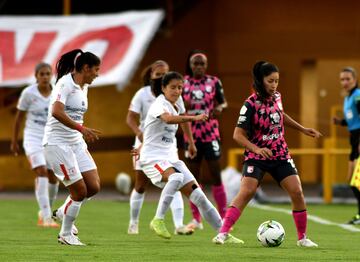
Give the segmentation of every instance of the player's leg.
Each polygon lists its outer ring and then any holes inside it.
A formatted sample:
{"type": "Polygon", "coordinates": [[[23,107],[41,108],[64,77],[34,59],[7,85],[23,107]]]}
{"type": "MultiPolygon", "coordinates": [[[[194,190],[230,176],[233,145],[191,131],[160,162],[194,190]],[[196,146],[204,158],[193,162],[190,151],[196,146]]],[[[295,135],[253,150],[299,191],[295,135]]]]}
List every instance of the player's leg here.
{"type": "Polygon", "coordinates": [[[173,224],[174,222],[175,229],[174,234],[181,235],[189,235],[193,233],[194,229],[188,226],[183,224],[184,214],[184,203],[181,192],[177,191],[174,195],[174,197],[170,205],[170,208],[172,212],[173,224]]]}
{"type": "Polygon", "coordinates": [[[128,234],[138,234],[138,227],[140,214],[143,203],[144,202],[145,194],[146,189],[149,183],[149,180],[144,173],[140,170],[135,170],[135,185],[130,196],[130,218],[128,230],[128,234]]]}
{"type": "Polygon", "coordinates": [[[59,181],[58,180],[51,169],[48,168],[47,173],[48,171],[49,186],[48,184],[49,198],[50,208],[52,208],[53,204],[57,197],[59,185],[59,181]]]}

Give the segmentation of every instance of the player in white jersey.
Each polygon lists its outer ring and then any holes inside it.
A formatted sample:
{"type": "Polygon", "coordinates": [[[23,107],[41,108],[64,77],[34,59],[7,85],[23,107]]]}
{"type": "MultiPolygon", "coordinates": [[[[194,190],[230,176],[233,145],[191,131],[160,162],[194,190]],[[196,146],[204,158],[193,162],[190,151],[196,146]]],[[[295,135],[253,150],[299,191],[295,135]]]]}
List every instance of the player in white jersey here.
{"type": "Polygon", "coordinates": [[[37,226],[48,227],[60,227],[51,217],[51,206],[57,195],[58,189],[58,182],[52,171],[46,163],[42,141],[44,133],[44,128],[46,123],[50,96],[52,88],[51,83],[52,73],[52,69],[50,65],[45,63],[39,63],[35,68],[35,73],[36,83],[25,88],[22,92],[18,101],[12,140],[11,145],[11,150],[16,157],[19,153],[19,149],[18,138],[21,124],[26,114],[26,119],[23,140],[23,147],[32,169],[36,173],[35,184],[35,194],[39,207],[37,226]]]}
{"type": "MultiPolygon", "coordinates": [[[[156,96],[161,88],[161,84],[162,76],[169,71],[169,65],[164,61],[158,60],[146,68],[143,74],[143,81],[145,86],[138,90],[131,101],[127,117],[127,123],[136,135],[134,148],[138,148],[142,142],[145,119],[150,106],[155,100],[156,96]]],[[[134,156],[135,184],[130,197],[130,220],[128,230],[128,234],[138,234],[139,216],[145,196],[144,194],[149,183],[149,180],[141,169],[139,162],[134,156]]],[[[184,203],[180,192],[177,192],[170,206],[172,212],[175,229],[175,234],[184,235],[188,235],[193,233],[193,229],[183,225],[184,209],[184,203]]]]}
{"type": "Polygon", "coordinates": [[[45,154],[46,158],[58,179],[65,185],[71,194],[65,201],[62,207],[54,211],[54,217],[62,221],[62,225],[58,238],[59,243],[70,245],[84,245],[75,234],[77,234],[77,230],[74,226],[74,222],[79,213],[81,206],[85,200],[99,192],[100,188],[100,181],[96,165],[93,159],[87,149],[87,145],[84,139],[89,142],[97,140],[100,132],[94,129],[83,126],[83,117],[88,107],[88,101],[87,97],[88,87],[97,76],[100,69],[100,60],[97,56],[90,52],[84,52],[78,48],[62,55],[56,66],[57,72],[57,79],[56,84],[51,94],[48,119],[45,129],[45,133],[43,141],[45,148],[45,154]]]}
{"type": "Polygon", "coordinates": [[[180,115],[185,112],[185,107],[180,107],[176,103],[181,95],[184,83],[182,75],[176,72],[170,72],[164,75],[162,82],[162,94],[158,96],[150,108],[145,121],[143,144],[140,150],[140,164],[144,172],[154,185],[163,188],[155,216],[149,225],[155,232],[159,236],[165,238],[171,238],[170,234],[166,228],[164,220],[165,214],[170,205],[175,193],[180,190],[183,193],[198,207],[203,216],[216,231],[220,229],[222,222],[221,218],[217,210],[207,198],[199,186],[193,175],[186,166],[183,161],[179,160],[177,150],[176,136],[175,136],[179,123],[189,140],[188,150],[191,158],[196,157],[196,148],[191,134],[189,121],[204,121],[208,119],[207,114],[202,114],[190,116],[180,115]]]}

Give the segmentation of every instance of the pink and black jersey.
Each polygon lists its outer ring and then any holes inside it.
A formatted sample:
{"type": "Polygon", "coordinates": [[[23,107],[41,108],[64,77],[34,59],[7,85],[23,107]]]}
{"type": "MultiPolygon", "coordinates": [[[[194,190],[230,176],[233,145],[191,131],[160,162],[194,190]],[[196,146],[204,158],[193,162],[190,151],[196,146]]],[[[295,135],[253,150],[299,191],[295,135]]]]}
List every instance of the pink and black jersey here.
{"type": "MultiPolygon", "coordinates": [[[[203,113],[209,114],[211,116],[216,106],[225,102],[224,94],[221,82],[216,76],[205,75],[200,80],[189,76],[185,76],[185,82],[182,96],[187,110],[187,114],[192,115],[197,115],[203,113]]],[[[219,125],[218,120],[210,117],[207,121],[202,122],[202,121],[191,122],[191,126],[194,139],[195,142],[211,142],[215,140],[220,140],[219,125]]]]}
{"type": "MultiPolygon", "coordinates": [[[[283,111],[281,95],[278,91],[273,96],[262,101],[254,92],[245,102],[240,111],[240,115],[238,120],[237,127],[246,129],[249,141],[261,148],[265,147],[272,150],[273,155],[269,160],[285,160],[291,158],[288,149],[284,136],[283,111]]],[[[265,158],[246,149],[245,152],[245,161],[250,159],[259,160],[266,160],[265,158]]]]}

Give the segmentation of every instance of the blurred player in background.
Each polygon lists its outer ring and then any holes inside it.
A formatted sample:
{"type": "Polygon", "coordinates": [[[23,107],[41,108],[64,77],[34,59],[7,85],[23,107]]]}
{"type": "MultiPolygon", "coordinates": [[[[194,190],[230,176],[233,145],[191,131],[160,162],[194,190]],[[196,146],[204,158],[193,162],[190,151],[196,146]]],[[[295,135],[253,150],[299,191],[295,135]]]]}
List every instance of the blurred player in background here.
{"type": "MultiPolygon", "coordinates": [[[[131,101],[127,117],[127,124],[133,131],[136,136],[135,141],[134,148],[138,148],[141,144],[143,140],[143,132],[145,119],[151,104],[153,103],[161,90],[161,83],[163,75],[169,71],[169,66],[165,61],[159,60],[147,67],[143,73],[143,79],[144,87],[138,90],[131,101]]],[[[128,234],[138,234],[139,217],[145,196],[145,191],[149,183],[149,179],[142,171],[139,163],[134,155],[135,185],[130,196],[130,220],[128,230],[128,234]]],[[[183,225],[184,207],[183,199],[180,192],[177,192],[174,197],[170,206],[172,212],[175,229],[175,234],[186,235],[193,233],[193,230],[183,225]]]]}
{"type": "Polygon", "coordinates": [[[333,122],[337,125],[347,126],[350,134],[350,138],[351,152],[349,156],[348,170],[347,179],[350,183],[350,187],[353,192],[358,204],[358,213],[347,223],[352,224],[360,224],[360,196],[359,185],[356,185],[356,180],[351,178],[356,175],[354,173],[356,162],[359,156],[359,148],[360,126],[360,89],[358,88],[357,77],[357,73],[354,68],[350,67],[345,67],[340,73],[340,83],[347,93],[347,95],[344,99],[344,104],[343,108],[344,118],[342,119],[334,117],[333,122]]]}
{"type": "Polygon", "coordinates": [[[293,217],[296,226],[298,237],[297,245],[303,247],[317,247],[318,245],[306,237],[307,219],[307,214],[305,201],[300,180],[294,162],[290,156],[287,144],[284,138],[284,124],[307,135],[316,138],[322,136],[319,132],[311,128],[303,127],[284,112],[282,104],[281,95],[277,90],[279,79],[279,71],[276,65],[264,61],[260,61],[255,64],[253,68],[253,76],[255,92],[247,99],[241,109],[237,125],[234,131],[234,140],[240,145],[245,147],[245,160],[243,168],[243,175],[239,192],[232,202],[226,213],[220,232],[212,241],[217,244],[222,244],[226,243],[230,229],[234,225],[241,215],[243,211],[256,192],[257,188],[261,182],[265,172],[268,172],[289,195],[292,203],[293,217]]]}
{"type": "MultiPolygon", "coordinates": [[[[192,50],[189,55],[186,62],[186,73],[183,94],[182,94],[188,115],[198,115],[204,113],[210,116],[206,121],[195,121],[191,122],[191,128],[197,151],[197,156],[191,159],[187,150],[185,153],[186,163],[192,174],[194,174],[198,181],[201,171],[201,166],[203,158],[207,164],[210,173],[212,194],[221,217],[225,216],[226,206],[226,193],[221,178],[221,168],[220,163],[221,151],[219,125],[218,118],[227,104],[224,94],[221,82],[217,77],[205,74],[208,66],[208,59],[205,53],[199,50],[192,50]]],[[[193,219],[188,225],[195,229],[202,229],[203,227],[199,210],[191,201],[190,203],[193,219]]],[[[189,146],[185,135],[185,149],[189,146]]]]}
{"type": "Polygon", "coordinates": [[[47,119],[50,96],[52,88],[51,81],[52,75],[52,69],[50,65],[45,63],[38,63],[35,68],[35,73],[36,83],[25,88],[22,92],[18,101],[12,140],[11,143],[11,150],[16,157],[19,153],[18,139],[21,124],[26,114],[26,120],[23,139],[23,147],[32,169],[36,173],[35,184],[35,195],[40,209],[38,213],[38,225],[45,227],[60,227],[51,217],[51,208],[52,204],[56,198],[59,184],[51,169],[46,161],[42,144],[42,140],[44,135],[44,130],[47,119]]]}
{"type": "Polygon", "coordinates": [[[83,125],[84,119],[84,114],[88,108],[88,102],[87,95],[89,86],[98,75],[100,68],[100,60],[97,56],[90,52],[84,52],[78,48],[62,55],[56,65],[57,73],[57,78],[55,87],[52,92],[50,102],[48,120],[45,129],[45,133],[43,141],[46,158],[58,179],[62,182],[69,191],[70,195],[65,201],[62,207],[54,211],[54,217],[62,221],[62,226],[58,238],[58,242],[67,245],[84,245],[75,234],[79,233],[74,227],[74,222],[79,213],[81,206],[85,200],[99,192],[100,188],[100,180],[95,162],[88,151],[86,141],[93,142],[98,139],[99,131],[87,127],[83,125]]]}

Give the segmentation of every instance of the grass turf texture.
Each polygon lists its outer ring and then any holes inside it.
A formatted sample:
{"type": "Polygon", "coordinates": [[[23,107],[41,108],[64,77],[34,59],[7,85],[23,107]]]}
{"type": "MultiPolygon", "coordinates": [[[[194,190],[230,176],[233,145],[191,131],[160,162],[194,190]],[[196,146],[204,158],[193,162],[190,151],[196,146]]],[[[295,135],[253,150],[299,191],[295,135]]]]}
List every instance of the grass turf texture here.
{"type": "MultiPolygon", "coordinates": [[[[217,234],[205,223],[205,230],[197,231],[191,236],[173,236],[171,240],[164,240],[155,235],[149,228],[149,223],[155,213],[156,203],[152,202],[145,202],[141,214],[140,235],[127,235],[129,204],[125,202],[94,199],[88,202],[82,207],[77,223],[80,240],[88,245],[84,247],[63,246],[57,243],[58,229],[45,229],[36,226],[37,216],[37,207],[34,200],[0,200],[1,215],[0,220],[0,261],[360,261],[360,232],[351,232],[335,226],[322,225],[311,221],[308,222],[308,237],[319,244],[319,248],[313,249],[300,248],[296,246],[296,232],[292,216],[281,213],[261,210],[250,207],[246,208],[241,218],[234,228],[233,235],[244,240],[245,245],[219,246],[211,243],[211,239],[217,234]],[[286,234],[284,243],[278,248],[263,248],[256,238],[256,230],[261,223],[269,219],[273,219],[280,222],[285,229],[286,234]]],[[[308,205],[308,213],[335,222],[342,223],[352,217],[356,209],[355,205],[308,205]]],[[[170,211],[167,217],[167,224],[169,231],[173,233],[173,226],[170,211]]],[[[185,223],[190,220],[189,211],[186,204],[185,211],[185,223]]],[[[291,205],[274,205],[272,206],[289,209],[291,205]]],[[[60,206],[62,201],[57,201],[56,206],[60,206]]]]}

